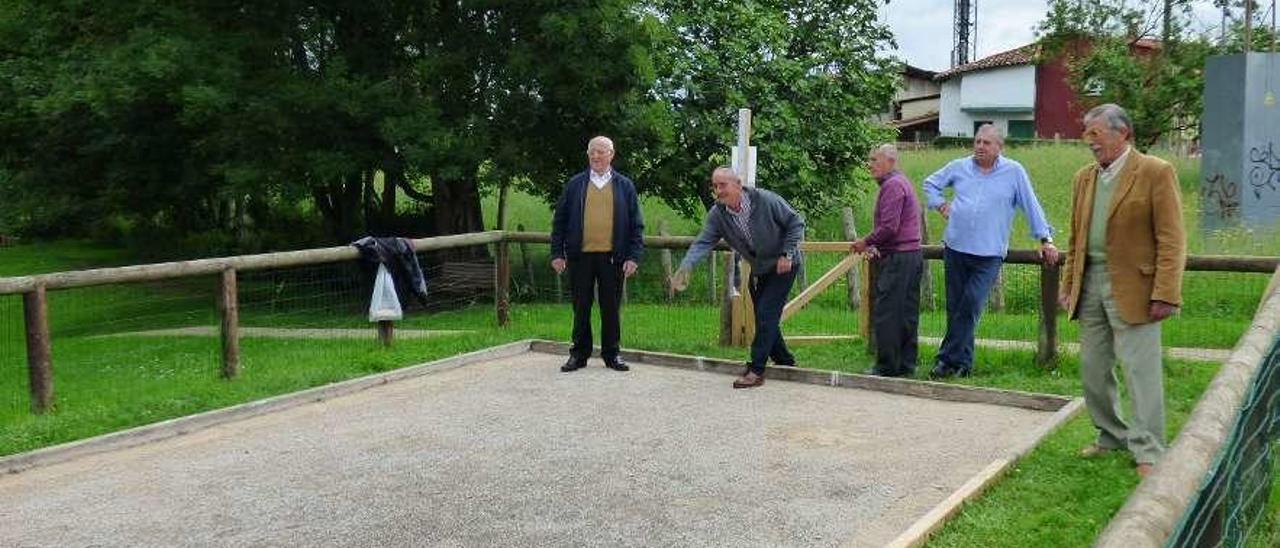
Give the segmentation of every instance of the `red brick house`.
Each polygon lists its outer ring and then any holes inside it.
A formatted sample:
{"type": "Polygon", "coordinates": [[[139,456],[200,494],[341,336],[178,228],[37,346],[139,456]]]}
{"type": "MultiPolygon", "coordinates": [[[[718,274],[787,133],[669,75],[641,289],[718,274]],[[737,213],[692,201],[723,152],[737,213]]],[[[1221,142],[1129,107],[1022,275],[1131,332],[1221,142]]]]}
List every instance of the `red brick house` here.
{"type": "MultiPolygon", "coordinates": [[[[1080,120],[1083,113],[1080,99],[1070,85],[1067,64],[1068,53],[1083,54],[1088,52],[1089,43],[1082,41],[1074,44],[1058,55],[1045,60],[1039,42],[995,54],[939,73],[935,77],[941,88],[939,130],[941,135],[970,137],[978,126],[987,123],[995,125],[1011,138],[1079,138],[1082,131],[1080,120]]],[[[1135,42],[1132,48],[1135,54],[1145,55],[1159,48],[1158,41],[1142,39],[1135,42]]]]}

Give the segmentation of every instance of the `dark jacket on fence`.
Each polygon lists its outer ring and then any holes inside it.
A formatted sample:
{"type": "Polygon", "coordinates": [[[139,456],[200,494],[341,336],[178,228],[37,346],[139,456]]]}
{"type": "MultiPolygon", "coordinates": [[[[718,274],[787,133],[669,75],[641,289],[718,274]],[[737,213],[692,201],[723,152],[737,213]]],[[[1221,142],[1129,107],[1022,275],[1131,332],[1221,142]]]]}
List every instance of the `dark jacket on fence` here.
{"type": "Polygon", "coordinates": [[[359,252],[362,260],[373,266],[384,265],[396,282],[397,292],[402,304],[406,304],[407,292],[412,294],[424,305],[427,297],[427,279],[421,268],[410,240],[404,238],[386,237],[377,238],[367,236],[351,243],[359,252]]]}
{"type": "MultiPolygon", "coordinates": [[[[584,213],[587,186],[590,182],[589,169],[572,177],[566,185],[555,207],[551,236],[551,258],[577,259],[582,252],[584,213]]],[[[613,169],[612,178],[614,201],[612,241],[612,253],[617,264],[629,260],[639,263],[644,251],[643,231],[644,226],[634,184],[629,178],[613,169]]]]}

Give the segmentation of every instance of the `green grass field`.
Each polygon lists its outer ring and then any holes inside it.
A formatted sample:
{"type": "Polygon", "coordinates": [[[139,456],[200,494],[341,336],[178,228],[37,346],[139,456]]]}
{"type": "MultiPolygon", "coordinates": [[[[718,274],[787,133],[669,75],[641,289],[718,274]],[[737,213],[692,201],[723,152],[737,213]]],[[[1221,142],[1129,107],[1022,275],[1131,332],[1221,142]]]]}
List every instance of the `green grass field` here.
{"type": "MultiPolygon", "coordinates": [[[[1083,145],[1034,145],[1005,149],[1005,155],[1021,163],[1031,176],[1033,186],[1050,222],[1060,233],[1059,241],[1065,241],[1065,231],[1069,229],[1072,182],[1075,171],[1094,160],[1083,145]]],[[[1190,254],[1280,255],[1280,231],[1231,230],[1202,233],[1199,190],[1200,174],[1198,159],[1173,156],[1155,152],[1176,166],[1181,187],[1190,254]]],[[[926,149],[902,152],[900,168],[919,189],[925,178],[951,160],[971,154],[968,149],[926,149]]],[[[647,198],[642,201],[647,234],[657,235],[660,222],[666,220],[673,235],[693,235],[701,227],[701,219],[685,219],[657,199],[647,198]]],[[[551,206],[524,194],[513,192],[510,207],[510,225],[513,230],[518,223],[531,231],[549,231],[551,206]]],[[[844,240],[839,208],[806,215],[809,240],[844,240]]],[[[875,194],[874,189],[866,189],[866,199],[858,203],[841,204],[853,208],[860,233],[870,227],[875,194]]],[[[1024,219],[1019,214],[1015,220],[1011,248],[1029,248],[1039,245],[1030,235],[1024,219]]],[[[927,221],[931,243],[939,242],[944,221],[935,213],[929,213],[927,221]]],[[[483,201],[487,227],[495,226],[497,195],[489,195],[483,201]]],[[[636,182],[642,193],[645,185],[642,179],[636,182]]]]}
{"type": "MultiPolygon", "coordinates": [[[[402,329],[451,329],[469,332],[437,339],[399,340],[391,350],[363,341],[244,338],[242,375],[232,382],[219,379],[217,337],[99,337],[158,328],[214,325],[213,277],[144,285],[132,284],[52,292],[50,308],[58,405],[56,412],[39,417],[28,413],[20,297],[0,297],[0,455],[15,453],[409,365],[523,338],[569,339],[570,315],[567,305],[554,302],[555,281],[546,265],[546,246],[514,250],[512,326],[497,330],[489,297],[452,295],[437,314],[413,314],[397,326],[402,329]],[[525,251],[533,268],[532,280],[521,264],[525,251]]],[[[980,499],[969,505],[930,544],[937,546],[1074,546],[1087,544],[1109,520],[1138,481],[1123,456],[1083,462],[1074,453],[1091,439],[1092,427],[1083,415],[1052,436],[980,499]]],[[[629,285],[624,319],[624,344],[632,348],[740,359],[744,350],[716,346],[717,308],[711,304],[705,266],[695,275],[693,287],[672,304],[663,299],[658,253],[653,252],[629,285]]],[[[361,309],[364,290],[349,282],[350,270],[319,268],[277,276],[246,274],[241,281],[242,325],[252,327],[338,327],[370,329],[361,309]]],[[[1188,273],[1183,314],[1165,324],[1166,346],[1231,348],[1248,325],[1268,277],[1256,274],[1188,273]]],[[[1032,352],[978,350],[979,373],[959,383],[1079,396],[1077,359],[1064,355],[1055,371],[1034,367],[1032,352]]],[[[120,250],[85,242],[51,242],[0,248],[0,277],[130,263],[120,250]]],[[[1090,157],[1082,147],[1034,147],[1007,151],[1027,166],[1052,223],[1061,229],[1067,222],[1071,174],[1090,157]]],[[[1035,341],[1037,334],[1038,271],[1033,267],[1007,266],[1006,310],[984,316],[978,337],[1035,341]]],[[[1245,231],[1200,235],[1198,229],[1197,163],[1179,160],[1192,254],[1280,254],[1279,239],[1245,231]]],[[[840,282],[784,327],[789,335],[856,334],[858,316],[846,306],[846,287],[840,282]]],[[[1213,364],[1166,360],[1170,440],[1218,369],[1213,364]]],[[[804,366],[854,372],[871,367],[862,344],[843,342],[795,348],[804,366]]],[[[960,150],[906,152],[903,170],[917,183],[947,160],[966,154],[960,150]]],[[[515,193],[510,218],[530,230],[546,230],[551,215],[548,205],[515,193]]],[[[657,234],[658,220],[666,219],[673,234],[694,234],[701,219],[682,219],[656,200],[644,201],[649,234],[657,234]]],[[[835,239],[841,234],[838,212],[810,219],[810,240],[835,239]]],[[[941,336],[946,321],[937,307],[921,314],[921,335],[941,336]]],[[[810,255],[810,281],[839,259],[835,254],[810,255]]],[[[1259,537],[1280,539],[1274,516],[1280,502],[1273,500],[1259,537]]],[[[1030,247],[1033,243],[1019,217],[1013,247],[1030,247]]],[[[869,225],[871,203],[853,204],[861,228],[869,225]]],[[[1060,341],[1075,341],[1075,325],[1060,317],[1060,341]]],[[[941,307],[942,265],[933,264],[933,279],[941,307]]],[[[930,231],[935,242],[942,227],[936,214],[930,214],[930,231]]],[[[922,344],[922,363],[929,363],[935,348],[922,344]]],[[[493,219],[494,198],[485,198],[485,212],[493,219]]]]}

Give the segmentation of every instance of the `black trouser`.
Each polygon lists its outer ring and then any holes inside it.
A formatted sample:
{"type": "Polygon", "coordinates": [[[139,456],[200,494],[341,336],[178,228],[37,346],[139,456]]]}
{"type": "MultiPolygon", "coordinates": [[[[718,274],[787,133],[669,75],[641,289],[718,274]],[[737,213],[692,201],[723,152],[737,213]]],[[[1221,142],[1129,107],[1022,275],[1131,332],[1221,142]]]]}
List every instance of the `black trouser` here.
{"type": "Polygon", "coordinates": [[[602,357],[607,361],[615,360],[619,354],[620,334],[620,321],[619,314],[623,276],[620,262],[615,263],[612,252],[584,253],[579,257],[568,261],[568,267],[574,311],[573,340],[570,352],[573,357],[584,360],[591,356],[593,337],[591,322],[592,308],[598,291],[601,313],[601,337],[602,357]]]}
{"type": "Polygon", "coordinates": [[[780,327],[781,314],[796,276],[794,268],[785,274],[779,274],[774,270],[761,274],[752,273],[749,285],[749,290],[754,306],[756,329],[751,348],[751,362],[748,369],[760,375],[764,373],[766,360],[771,358],[775,364],[786,365],[795,365],[795,359],[786,346],[780,327]]]}
{"type": "Polygon", "coordinates": [[[918,360],[918,333],[920,286],[923,262],[922,251],[886,252],[876,263],[877,272],[872,323],[875,331],[877,356],[875,369],[877,373],[884,375],[910,375],[914,373],[918,360]]]}

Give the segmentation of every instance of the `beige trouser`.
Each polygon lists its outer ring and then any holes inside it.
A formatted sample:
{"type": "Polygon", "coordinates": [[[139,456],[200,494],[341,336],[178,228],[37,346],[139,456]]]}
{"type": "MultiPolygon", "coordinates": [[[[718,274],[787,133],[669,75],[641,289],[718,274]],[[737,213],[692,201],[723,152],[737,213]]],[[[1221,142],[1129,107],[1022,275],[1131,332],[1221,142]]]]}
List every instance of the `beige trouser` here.
{"type": "Polygon", "coordinates": [[[1081,370],[1086,406],[1099,433],[1097,444],[1106,448],[1119,449],[1128,448],[1137,463],[1155,463],[1164,450],[1164,433],[1165,425],[1160,323],[1130,324],[1121,319],[1111,291],[1111,282],[1105,264],[1091,264],[1086,271],[1078,316],[1080,324],[1081,370]],[[1124,378],[1131,398],[1132,424],[1128,424],[1120,417],[1120,400],[1115,369],[1117,358],[1124,369],[1124,378]]]}

